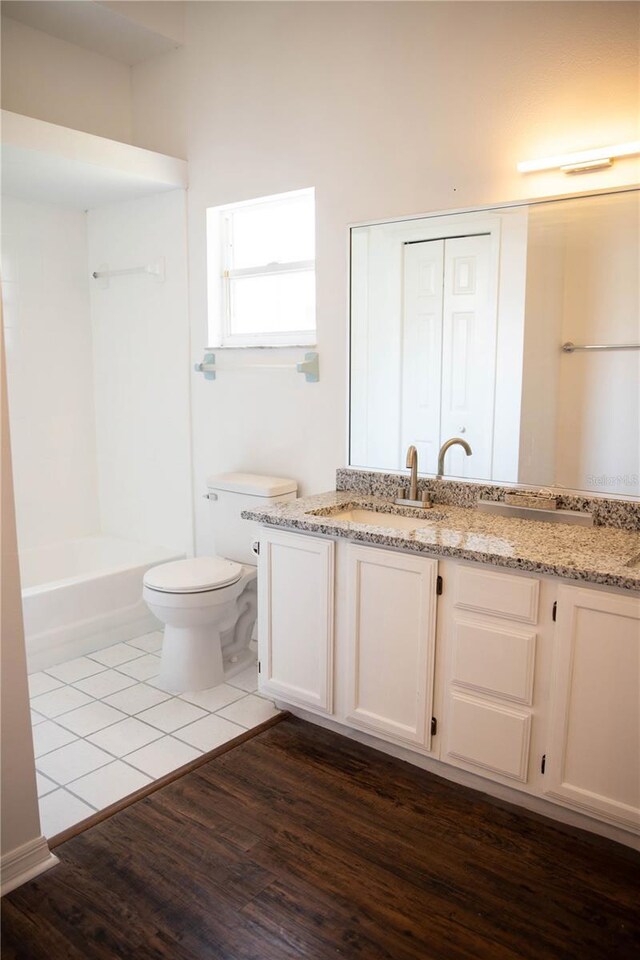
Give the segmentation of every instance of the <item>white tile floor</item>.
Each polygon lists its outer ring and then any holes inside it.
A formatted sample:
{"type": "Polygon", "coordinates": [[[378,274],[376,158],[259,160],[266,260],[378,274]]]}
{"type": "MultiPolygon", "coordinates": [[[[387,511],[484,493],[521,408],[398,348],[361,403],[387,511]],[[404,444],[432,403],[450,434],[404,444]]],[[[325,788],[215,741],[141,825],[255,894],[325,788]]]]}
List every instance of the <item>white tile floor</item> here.
{"type": "Polygon", "coordinates": [[[257,695],[257,666],[251,666],[219,687],[175,696],[163,689],[158,675],[163,634],[154,632],[63,663],[29,676],[39,803],[43,834],[50,837],[255,726],[277,713],[272,701],[257,695]]]}

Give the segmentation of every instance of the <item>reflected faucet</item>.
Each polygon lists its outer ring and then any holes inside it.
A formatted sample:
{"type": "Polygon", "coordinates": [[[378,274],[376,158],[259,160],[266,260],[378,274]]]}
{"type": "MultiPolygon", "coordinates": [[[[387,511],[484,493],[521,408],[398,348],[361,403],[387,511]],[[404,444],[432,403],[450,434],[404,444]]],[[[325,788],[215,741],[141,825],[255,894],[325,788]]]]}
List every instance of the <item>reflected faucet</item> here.
{"type": "Polygon", "coordinates": [[[418,499],[417,490],[417,483],[418,461],[417,451],[416,446],[412,445],[407,449],[406,462],[406,467],[411,469],[409,494],[408,499],[415,501],[418,499]]]}
{"type": "MultiPolygon", "coordinates": [[[[438,463],[436,479],[442,479],[444,471],[444,457],[449,448],[455,445],[459,445],[463,447],[467,456],[472,455],[472,450],[469,444],[462,438],[454,437],[445,442],[440,449],[438,457],[438,463]]],[[[409,466],[408,461],[406,466],[409,466]]]]}

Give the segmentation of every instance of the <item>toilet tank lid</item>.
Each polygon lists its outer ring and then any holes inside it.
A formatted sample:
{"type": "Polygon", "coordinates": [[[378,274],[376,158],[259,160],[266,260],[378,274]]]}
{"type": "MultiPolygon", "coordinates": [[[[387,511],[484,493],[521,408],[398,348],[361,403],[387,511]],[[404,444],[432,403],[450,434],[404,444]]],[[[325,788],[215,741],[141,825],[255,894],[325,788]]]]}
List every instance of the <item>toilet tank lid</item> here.
{"type": "Polygon", "coordinates": [[[292,479],[246,473],[226,473],[212,476],[207,479],[208,490],[213,490],[235,492],[250,496],[269,497],[274,497],[297,491],[297,482],[292,479]]]}

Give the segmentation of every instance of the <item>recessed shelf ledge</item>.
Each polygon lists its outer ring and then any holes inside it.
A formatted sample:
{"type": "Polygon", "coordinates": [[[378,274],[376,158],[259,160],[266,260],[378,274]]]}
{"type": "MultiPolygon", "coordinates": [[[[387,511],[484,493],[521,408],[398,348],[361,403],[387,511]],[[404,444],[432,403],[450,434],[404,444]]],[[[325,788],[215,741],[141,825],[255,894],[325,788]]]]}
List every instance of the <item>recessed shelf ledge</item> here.
{"type": "Polygon", "coordinates": [[[3,110],[1,114],[2,162],[2,189],[4,195],[32,202],[49,202],[76,209],[87,210],[109,203],[151,195],[175,189],[186,189],[188,164],[181,159],[161,154],[128,144],[3,110]]]}

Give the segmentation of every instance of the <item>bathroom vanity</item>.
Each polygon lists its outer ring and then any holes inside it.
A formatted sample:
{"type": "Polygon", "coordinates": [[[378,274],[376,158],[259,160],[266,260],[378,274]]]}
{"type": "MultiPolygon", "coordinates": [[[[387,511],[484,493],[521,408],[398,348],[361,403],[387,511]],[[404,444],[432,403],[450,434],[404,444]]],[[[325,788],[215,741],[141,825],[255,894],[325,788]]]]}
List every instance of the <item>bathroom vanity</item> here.
{"type": "Polygon", "coordinates": [[[636,188],[355,225],[350,230],[349,468],[337,471],[337,491],[246,515],[263,524],[259,562],[260,689],[288,708],[445,776],[634,845],[640,832],[640,410],[628,399],[637,395],[640,367],[637,319],[640,191],[636,188]]]}
{"type": "Polygon", "coordinates": [[[247,516],[264,524],[259,554],[259,646],[261,691],[297,712],[429,769],[552,815],[560,807],[588,816],[573,821],[635,845],[640,826],[640,565],[632,561],[640,550],[640,534],[632,530],[601,526],[588,528],[486,515],[474,508],[437,503],[431,511],[394,507],[387,498],[345,490],[295,501],[247,516]]]}

